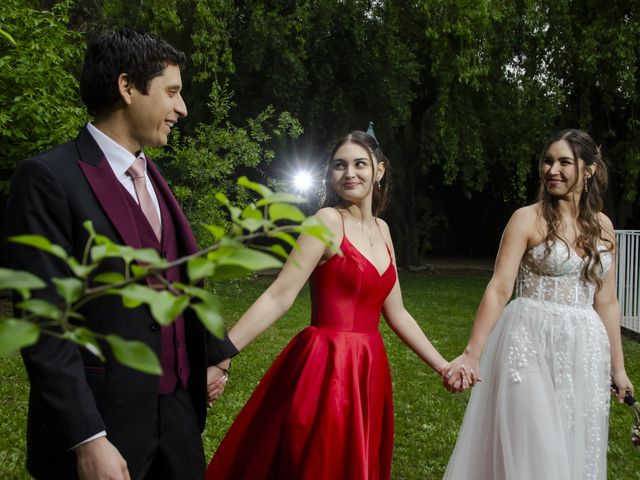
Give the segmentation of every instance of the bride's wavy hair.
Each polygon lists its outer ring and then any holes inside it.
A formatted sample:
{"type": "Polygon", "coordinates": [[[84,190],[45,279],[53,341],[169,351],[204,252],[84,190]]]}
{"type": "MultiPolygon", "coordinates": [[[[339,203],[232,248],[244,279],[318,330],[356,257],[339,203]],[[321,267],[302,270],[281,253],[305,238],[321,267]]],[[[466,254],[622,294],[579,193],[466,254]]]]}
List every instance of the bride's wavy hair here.
{"type": "Polygon", "coordinates": [[[374,217],[382,214],[388,204],[390,189],[391,167],[388,159],[384,154],[375,138],[363,131],[355,130],[338,140],[331,150],[326,161],[321,198],[321,207],[334,207],[340,205],[341,199],[335,191],[331,182],[331,165],[337,151],[342,145],[349,143],[353,143],[362,147],[367,152],[372,164],[372,170],[375,174],[375,166],[376,162],[384,162],[385,169],[385,173],[382,179],[378,182],[373,181],[372,209],[374,217]]]}
{"type": "Polygon", "coordinates": [[[601,254],[598,248],[603,243],[607,251],[611,252],[615,250],[614,242],[605,235],[600,220],[599,214],[602,210],[603,204],[602,196],[607,186],[607,168],[602,158],[600,149],[586,132],[575,129],[567,129],[558,132],[547,141],[539,160],[540,187],[538,196],[538,200],[541,204],[543,217],[547,224],[547,232],[545,240],[546,247],[545,256],[549,253],[550,245],[557,239],[563,242],[569,250],[569,245],[565,238],[560,234],[560,222],[559,199],[549,193],[543,170],[544,165],[550,146],[554,143],[561,140],[566,141],[573,155],[576,174],[574,183],[569,186],[570,191],[578,188],[583,190],[580,196],[577,221],[580,230],[576,242],[576,247],[585,252],[582,276],[600,287],[601,281],[598,273],[602,268],[601,254]],[[583,184],[579,184],[579,158],[584,162],[585,171],[595,165],[595,170],[589,179],[585,179],[583,184]]]}

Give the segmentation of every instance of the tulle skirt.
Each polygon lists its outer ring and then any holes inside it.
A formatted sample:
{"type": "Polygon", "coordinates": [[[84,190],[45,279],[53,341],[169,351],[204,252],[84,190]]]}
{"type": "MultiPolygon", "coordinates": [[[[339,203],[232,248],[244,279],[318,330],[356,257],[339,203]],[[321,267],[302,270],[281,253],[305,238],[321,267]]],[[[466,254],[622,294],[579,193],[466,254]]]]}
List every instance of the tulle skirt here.
{"type": "Polygon", "coordinates": [[[608,431],[610,366],[609,340],[603,323],[592,307],[576,307],[519,297],[508,305],[487,342],[481,361],[481,381],[473,389],[455,448],[449,462],[444,478],[459,480],[564,480],[607,479],[606,458],[608,431]]]}

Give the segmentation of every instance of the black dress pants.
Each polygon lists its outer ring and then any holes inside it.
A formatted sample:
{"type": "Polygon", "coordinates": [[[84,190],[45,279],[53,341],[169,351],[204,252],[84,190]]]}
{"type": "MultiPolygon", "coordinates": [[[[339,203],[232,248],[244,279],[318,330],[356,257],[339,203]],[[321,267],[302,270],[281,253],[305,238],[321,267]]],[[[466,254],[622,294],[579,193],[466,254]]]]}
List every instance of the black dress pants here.
{"type": "Polygon", "coordinates": [[[173,394],[160,396],[158,402],[158,416],[148,455],[144,463],[139,479],[152,480],[200,480],[204,477],[205,463],[201,434],[194,409],[188,392],[179,386],[173,394]]]}

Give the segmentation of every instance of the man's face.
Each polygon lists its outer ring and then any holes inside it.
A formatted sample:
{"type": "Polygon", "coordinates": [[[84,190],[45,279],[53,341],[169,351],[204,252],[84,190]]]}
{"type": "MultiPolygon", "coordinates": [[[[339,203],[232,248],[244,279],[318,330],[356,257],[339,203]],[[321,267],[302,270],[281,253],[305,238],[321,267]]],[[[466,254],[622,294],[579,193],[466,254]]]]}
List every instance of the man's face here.
{"type": "Polygon", "coordinates": [[[168,65],[162,73],[149,82],[147,94],[144,94],[134,86],[131,93],[131,103],[128,110],[130,140],[132,141],[132,147],[138,150],[145,146],[159,147],[167,144],[169,134],[174,124],[181,118],[187,115],[186,105],[181,95],[182,82],[179,67],[174,65],[168,65]]]}

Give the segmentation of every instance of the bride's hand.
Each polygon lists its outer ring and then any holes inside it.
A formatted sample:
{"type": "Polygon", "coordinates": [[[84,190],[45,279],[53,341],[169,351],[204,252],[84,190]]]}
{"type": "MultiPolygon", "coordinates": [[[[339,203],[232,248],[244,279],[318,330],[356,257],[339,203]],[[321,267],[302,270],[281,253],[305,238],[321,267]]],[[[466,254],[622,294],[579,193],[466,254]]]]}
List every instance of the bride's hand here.
{"type": "Polygon", "coordinates": [[[616,387],[617,391],[615,394],[619,402],[623,404],[625,395],[628,391],[632,395],[634,394],[634,390],[633,386],[628,377],[625,370],[623,368],[622,370],[612,374],[612,382],[616,387]]]}
{"type": "Polygon", "coordinates": [[[444,388],[451,393],[459,393],[469,388],[470,384],[470,377],[463,367],[456,370],[452,369],[451,364],[449,364],[442,367],[439,371],[440,376],[441,376],[444,388]]]}
{"type": "Polygon", "coordinates": [[[479,359],[467,353],[463,353],[449,364],[448,369],[443,374],[443,381],[447,390],[458,392],[473,386],[481,380],[479,376],[479,359]]]}

